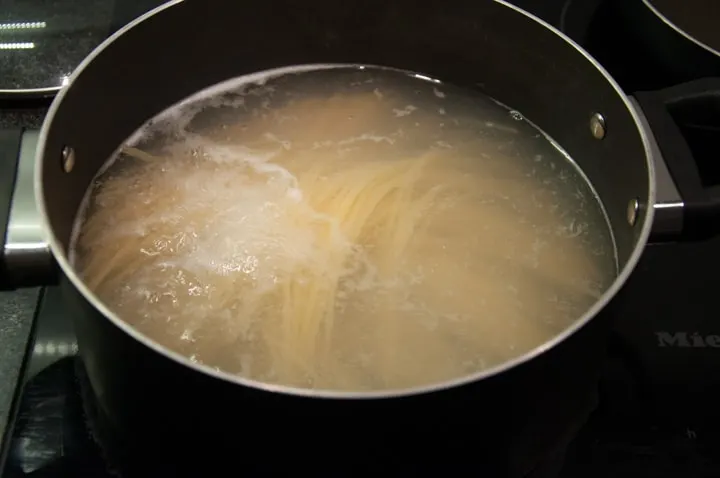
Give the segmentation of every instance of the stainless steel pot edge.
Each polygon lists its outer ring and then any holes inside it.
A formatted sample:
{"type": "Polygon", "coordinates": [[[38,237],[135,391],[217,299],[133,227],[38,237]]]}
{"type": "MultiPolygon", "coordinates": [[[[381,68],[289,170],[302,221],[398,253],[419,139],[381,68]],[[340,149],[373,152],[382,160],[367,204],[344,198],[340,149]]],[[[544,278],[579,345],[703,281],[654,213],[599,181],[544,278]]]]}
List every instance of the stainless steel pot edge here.
{"type": "Polygon", "coordinates": [[[719,57],[720,57],[720,52],[708,45],[700,41],[676,25],[660,12],[651,2],[651,0],[642,0],[645,5],[653,14],[670,28],[697,46],[719,57]]]}
{"type": "Polygon", "coordinates": [[[58,86],[54,87],[31,88],[25,89],[0,89],[0,97],[16,98],[19,97],[31,97],[40,95],[41,96],[50,96],[55,94],[63,88],[63,86],[58,86]]]}
{"type": "Polygon", "coordinates": [[[43,227],[47,229],[50,247],[65,275],[95,308],[131,337],[162,355],[182,365],[221,380],[268,391],[310,397],[341,399],[370,399],[408,396],[443,390],[481,380],[503,372],[532,359],[551,349],[572,335],[597,315],[622,287],[637,264],[649,239],[654,217],[654,207],[656,199],[655,168],[649,140],[636,109],[619,86],[598,62],[573,41],[544,21],[503,0],[492,0],[539,23],[560,37],[574,48],[601,73],[623,99],[639,131],[646,155],[649,186],[645,217],[637,244],[627,263],[611,286],[589,310],[561,334],[542,345],[510,361],[474,374],[432,385],[405,389],[364,392],[344,392],[328,390],[308,389],[268,384],[244,378],[194,363],[182,355],[164,348],[140,333],[121,320],[95,297],[72,268],[60,242],[50,227],[42,184],[44,151],[49,129],[55,115],[63,100],[66,90],[72,86],[76,77],[110,44],[128,30],[158,13],[185,0],[172,0],[143,15],[116,32],[94,50],[79,66],[70,77],[68,86],[61,91],[52,103],[40,133],[36,158],[35,179],[35,192],[43,227]]]}

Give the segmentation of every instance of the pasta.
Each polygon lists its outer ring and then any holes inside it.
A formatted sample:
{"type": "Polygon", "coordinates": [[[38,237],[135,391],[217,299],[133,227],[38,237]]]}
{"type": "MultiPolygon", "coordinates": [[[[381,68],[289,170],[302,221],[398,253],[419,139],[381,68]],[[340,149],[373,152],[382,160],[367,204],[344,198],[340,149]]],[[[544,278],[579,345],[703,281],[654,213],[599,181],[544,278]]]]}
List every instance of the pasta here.
{"type": "MultiPolygon", "coordinates": [[[[79,221],[74,260],[87,285],[126,321],[161,344],[206,365],[258,380],[294,386],[349,390],[372,390],[420,385],[480,370],[523,353],[559,332],[596,300],[613,275],[612,245],[592,238],[607,237],[601,211],[580,181],[565,190],[528,173],[528,166],[503,149],[508,137],[517,142],[518,128],[499,129],[501,136],[480,138],[476,126],[490,120],[460,122],[437,135],[438,124],[452,124],[436,107],[415,97],[413,107],[396,79],[351,82],[339,73],[335,94],[316,95],[307,83],[268,85],[245,94],[241,107],[206,109],[178,135],[125,146],[91,191],[88,207],[79,221]],[[561,198],[575,192],[574,205],[561,198]]],[[[563,165],[562,174],[572,177],[571,165],[563,165]]],[[[434,94],[435,101],[447,101],[446,95],[434,94]]]]}

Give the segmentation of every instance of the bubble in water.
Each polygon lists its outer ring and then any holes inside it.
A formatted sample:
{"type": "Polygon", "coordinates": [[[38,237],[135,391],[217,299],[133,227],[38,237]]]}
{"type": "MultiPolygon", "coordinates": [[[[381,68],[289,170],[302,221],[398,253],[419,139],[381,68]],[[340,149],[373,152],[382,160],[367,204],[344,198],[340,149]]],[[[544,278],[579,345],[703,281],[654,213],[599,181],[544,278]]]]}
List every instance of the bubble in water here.
{"type": "Polygon", "coordinates": [[[511,110],[509,113],[510,116],[513,120],[518,121],[523,121],[524,119],[523,115],[519,112],[515,110],[511,110]]]}

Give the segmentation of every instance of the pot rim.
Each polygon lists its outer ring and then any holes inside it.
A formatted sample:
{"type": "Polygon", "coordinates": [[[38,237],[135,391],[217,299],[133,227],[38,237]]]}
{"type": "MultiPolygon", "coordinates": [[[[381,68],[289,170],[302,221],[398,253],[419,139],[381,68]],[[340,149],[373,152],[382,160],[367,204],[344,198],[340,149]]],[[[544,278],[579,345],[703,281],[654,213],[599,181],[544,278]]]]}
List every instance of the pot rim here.
{"type": "Polygon", "coordinates": [[[693,36],[693,35],[681,28],[663,14],[658,8],[653,5],[651,0],[642,0],[646,7],[663,23],[668,27],[692,43],[706,51],[720,58],[720,51],[714,48],[693,36]]]}
{"type": "Polygon", "coordinates": [[[637,111],[621,88],[602,66],[577,44],[548,23],[503,0],[494,1],[540,24],[564,40],[597,69],[622,99],[634,121],[643,144],[648,175],[648,195],[644,221],[636,244],[628,260],[611,285],[587,311],[559,334],[542,344],[513,359],[481,371],[436,383],[408,388],[373,391],[344,391],[304,388],[272,384],[249,379],[193,362],[185,356],[164,347],[138,331],[122,320],[100,301],[94,295],[75,272],[60,242],[51,227],[45,204],[45,195],[42,179],[47,138],[55,116],[67,91],[87,66],[113,42],[127,31],[166,9],[179,4],[185,0],[171,0],[137,18],[109,37],[86,57],[70,77],[68,85],[60,91],[51,105],[41,128],[36,155],[34,186],[42,225],[47,234],[50,249],[68,280],[98,312],[129,336],[161,355],[185,367],[220,380],[265,391],[312,398],[343,399],[375,399],[404,397],[445,390],[489,378],[500,374],[535,358],[566,340],[596,316],[619,291],[627,280],[637,264],[648,241],[653,223],[656,194],[655,172],[648,134],[643,127],[637,111]]]}

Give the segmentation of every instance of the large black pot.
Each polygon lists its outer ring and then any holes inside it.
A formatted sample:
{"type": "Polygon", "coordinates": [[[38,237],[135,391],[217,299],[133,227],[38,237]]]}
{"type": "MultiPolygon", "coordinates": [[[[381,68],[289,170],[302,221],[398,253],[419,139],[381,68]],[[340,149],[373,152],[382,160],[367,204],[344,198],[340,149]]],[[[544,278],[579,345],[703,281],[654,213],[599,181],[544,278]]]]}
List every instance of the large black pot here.
{"type": "MultiPolygon", "coordinates": [[[[592,408],[612,314],[622,288],[641,255],[652,229],[669,234],[683,233],[682,203],[665,168],[654,165],[660,160],[642,115],[601,67],[568,39],[537,19],[501,1],[454,1],[440,3],[370,0],[293,2],[288,0],[267,0],[257,3],[174,1],[148,14],[111,37],[81,65],[51,107],[39,139],[35,181],[37,201],[51,249],[62,271],[62,284],[73,310],[81,353],[102,426],[96,430],[114,451],[108,452],[122,462],[120,450],[130,450],[136,458],[149,450],[159,469],[146,460],[140,468],[149,474],[204,476],[210,467],[250,475],[287,469],[296,473],[339,474],[428,471],[477,473],[481,476],[525,476],[565,443],[592,408]],[[382,65],[420,72],[454,83],[476,87],[519,110],[558,141],[581,166],[604,203],[616,242],[620,272],[614,284],[591,309],[562,334],[511,363],[449,383],[389,394],[329,394],[263,385],[201,367],[163,348],[129,328],[93,297],[69,265],[67,255],[72,224],[85,191],[101,165],[135,129],[164,108],[198,90],[231,77],[270,68],[307,63],[358,63],[382,65]],[[653,220],[659,186],[668,194],[663,214],[653,220]]],[[[27,266],[26,255],[7,256],[5,266],[12,271],[27,266]]]]}

